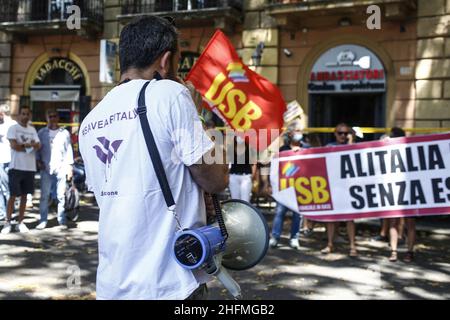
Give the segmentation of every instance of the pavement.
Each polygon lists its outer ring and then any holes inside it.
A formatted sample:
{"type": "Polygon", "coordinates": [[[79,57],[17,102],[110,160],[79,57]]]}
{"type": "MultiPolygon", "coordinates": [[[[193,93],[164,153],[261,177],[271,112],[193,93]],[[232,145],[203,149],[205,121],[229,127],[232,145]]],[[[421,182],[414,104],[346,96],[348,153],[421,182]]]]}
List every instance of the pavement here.
{"type": "MultiPolygon", "coordinates": [[[[345,240],[345,225],[341,225],[342,240],[335,253],[324,255],[319,252],[326,244],[326,231],[323,225],[317,224],[312,235],[300,238],[300,251],[288,247],[288,230],[290,226],[290,217],[286,218],[281,245],[275,249],[270,249],[260,264],[249,270],[231,273],[241,287],[244,300],[303,299],[387,299],[450,299],[450,216],[417,218],[417,240],[415,261],[409,264],[402,261],[406,248],[399,247],[399,262],[388,262],[389,248],[388,243],[370,240],[379,232],[379,220],[357,221],[357,247],[360,255],[355,259],[348,256],[348,244],[345,240]]],[[[27,209],[25,222],[30,229],[30,233],[14,233],[0,236],[0,299],[95,299],[95,278],[98,259],[97,242],[98,220],[98,208],[93,204],[83,201],[78,222],[69,224],[69,230],[60,230],[57,225],[55,212],[51,212],[48,229],[35,231],[38,220],[38,202],[34,201],[34,208],[27,209]]],[[[232,299],[218,281],[214,280],[209,285],[209,299],[232,299]]],[[[263,207],[262,211],[271,226],[273,218],[273,208],[263,207]]]]}

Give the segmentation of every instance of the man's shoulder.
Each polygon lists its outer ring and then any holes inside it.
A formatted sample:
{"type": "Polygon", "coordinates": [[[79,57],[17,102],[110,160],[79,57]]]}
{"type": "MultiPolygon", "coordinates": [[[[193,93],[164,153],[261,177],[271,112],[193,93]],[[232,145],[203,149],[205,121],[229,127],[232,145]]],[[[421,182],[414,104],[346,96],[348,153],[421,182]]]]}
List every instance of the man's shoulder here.
{"type": "Polygon", "coordinates": [[[67,127],[59,127],[58,130],[57,135],[59,138],[60,139],[70,140],[70,133],[67,127]]]}
{"type": "Polygon", "coordinates": [[[12,124],[10,127],[9,125],[8,132],[14,132],[21,126],[17,123],[12,124]]]}
{"type": "Polygon", "coordinates": [[[172,80],[164,79],[162,80],[154,81],[152,84],[152,89],[150,93],[153,97],[158,98],[166,99],[171,101],[177,98],[180,94],[184,92],[185,94],[189,90],[182,84],[172,80]]]}
{"type": "Polygon", "coordinates": [[[48,131],[48,127],[44,127],[38,130],[38,135],[40,135],[44,133],[46,131],[48,131]]]}
{"type": "Polygon", "coordinates": [[[28,129],[29,131],[37,134],[37,132],[36,128],[32,125],[28,125],[27,127],[27,131],[28,129]]]}
{"type": "Polygon", "coordinates": [[[156,80],[153,85],[157,88],[162,88],[171,90],[175,90],[179,92],[180,92],[186,89],[186,87],[182,84],[176,81],[168,79],[164,79],[160,80],[156,80]]]}
{"type": "Polygon", "coordinates": [[[59,133],[64,133],[66,135],[70,134],[68,127],[63,126],[59,128],[59,133]]]}

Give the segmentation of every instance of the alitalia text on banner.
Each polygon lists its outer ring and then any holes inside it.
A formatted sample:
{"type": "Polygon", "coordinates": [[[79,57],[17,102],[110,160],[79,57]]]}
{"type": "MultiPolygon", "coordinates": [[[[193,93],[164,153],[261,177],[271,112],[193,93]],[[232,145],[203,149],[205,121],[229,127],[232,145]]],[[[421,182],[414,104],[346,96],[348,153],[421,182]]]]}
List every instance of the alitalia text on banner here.
{"type": "Polygon", "coordinates": [[[421,136],[406,137],[347,145],[305,149],[296,152],[290,151],[282,152],[272,160],[270,177],[273,190],[273,197],[279,202],[293,210],[300,213],[313,220],[326,221],[337,221],[364,218],[378,218],[408,216],[443,215],[450,214],[450,133],[421,136]]]}
{"type": "Polygon", "coordinates": [[[268,143],[261,143],[260,139],[249,139],[249,143],[257,150],[264,150],[277,136],[271,136],[271,129],[281,129],[283,125],[283,114],[286,110],[286,104],[278,88],[269,81],[250,69],[242,62],[228,38],[218,29],[185,79],[193,83],[197,90],[201,93],[208,108],[223,118],[233,129],[245,130],[254,129],[257,133],[261,129],[266,129],[267,134],[264,138],[268,143]]]}

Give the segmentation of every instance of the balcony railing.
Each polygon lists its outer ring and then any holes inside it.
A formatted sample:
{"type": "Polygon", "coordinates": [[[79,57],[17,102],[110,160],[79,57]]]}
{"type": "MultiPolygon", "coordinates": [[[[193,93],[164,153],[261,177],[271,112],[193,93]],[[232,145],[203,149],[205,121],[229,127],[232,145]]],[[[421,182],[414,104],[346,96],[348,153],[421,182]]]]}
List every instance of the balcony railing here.
{"type": "Polygon", "coordinates": [[[82,24],[81,28],[86,31],[86,27],[91,32],[93,25],[96,30],[101,29],[103,22],[103,0],[0,0],[0,30],[8,32],[19,33],[27,33],[40,32],[44,30],[53,30],[53,33],[60,25],[61,27],[73,12],[68,10],[70,6],[74,5],[80,7],[80,19],[82,24]]]}
{"type": "Polygon", "coordinates": [[[242,0],[121,0],[122,14],[124,15],[133,14],[165,12],[188,11],[194,10],[217,9],[234,8],[240,10],[242,9],[242,0]]]}
{"type": "MultiPolygon", "coordinates": [[[[305,4],[312,3],[316,4],[321,3],[326,4],[330,4],[337,3],[335,4],[344,3],[352,3],[356,5],[359,3],[364,4],[372,1],[369,0],[268,0],[268,3],[277,5],[278,4],[297,4],[301,3],[305,4]]],[[[404,2],[401,0],[380,0],[378,1],[373,1],[374,2],[383,3],[387,3],[404,2]]]]}
{"type": "Polygon", "coordinates": [[[280,25],[285,25],[291,23],[295,23],[300,21],[313,20],[317,17],[341,15],[351,16],[354,15],[358,21],[362,19],[362,16],[366,14],[366,8],[370,5],[376,5],[381,6],[385,19],[404,19],[417,9],[416,0],[267,0],[266,5],[266,13],[276,19],[280,25]]]}
{"type": "Polygon", "coordinates": [[[170,15],[175,21],[176,27],[196,27],[208,25],[212,25],[217,28],[231,31],[236,24],[242,23],[243,17],[243,0],[121,0],[121,14],[117,18],[123,23],[127,23],[132,17],[149,15],[166,16],[170,15]]]}

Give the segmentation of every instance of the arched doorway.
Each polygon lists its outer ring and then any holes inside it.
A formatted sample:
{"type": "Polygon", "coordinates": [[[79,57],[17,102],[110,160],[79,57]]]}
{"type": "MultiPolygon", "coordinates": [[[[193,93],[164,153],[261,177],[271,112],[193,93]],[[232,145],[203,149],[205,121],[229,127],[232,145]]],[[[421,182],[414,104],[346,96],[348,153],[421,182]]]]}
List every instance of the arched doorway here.
{"type": "MultiPolygon", "coordinates": [[[[394,123],[393,105],[395,94],[395,73],[392,61],[386,51],[379,45],[361,37],[344,35],[322,43],[311,49],[300,66],[298,80],[297,98],[304,108],[307,115],[307,126],[312,127],[333,127],[340,122],[346,122],[353,126],[368,127],[389,127],[394,123]]],[[[365,140],[377,139],[381,134],[365,134],[365,140]]],[[[334,137],[330,135],[322,135],[324,144],[328,142],[334,137]]]]}
{"type": "MultiPolygon", "coordinates": [[[[386,76],[385,69],[381,61],[373,52],[362,46],[350,44],[345,44],[331,48],[322,54],[313,65],[310,75],[308,86],[308,93],[310,97],[310,127],[334,127],[337,123],[345,122],[352,126],[367,127],[381,127],[385,126],[386,76]]],[[[365,140],[372,140],[378,137],[371,134],[365,134],[365,140]]]]}
{"type": "Polygon", "coordinates": [[[80,122],[89,111],[90,107],[89,80],[86,70],[81,61],[75,56],[69,53],[69,57],[48,57],[45,53],[35,61],[28,72],[24,90],[25,94],[22,98],[21,104],[29,104],[33,113],[33,122],[38,129],[44,126],[46,121],[46,113],[48,109],[56,109],[60,117],[60,121],[71,133],[72,141],[74,152],[78,153],[78,131],[80,122]]]}

